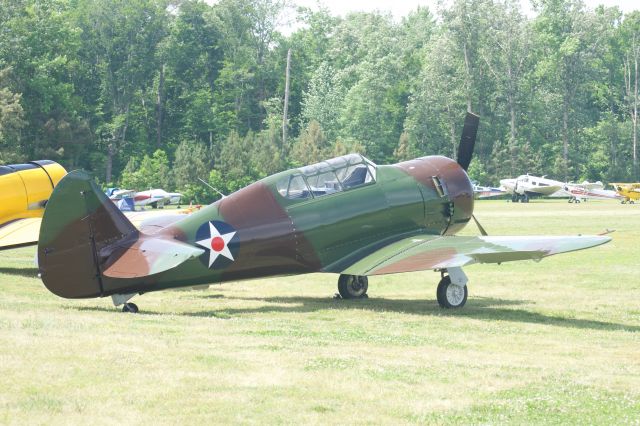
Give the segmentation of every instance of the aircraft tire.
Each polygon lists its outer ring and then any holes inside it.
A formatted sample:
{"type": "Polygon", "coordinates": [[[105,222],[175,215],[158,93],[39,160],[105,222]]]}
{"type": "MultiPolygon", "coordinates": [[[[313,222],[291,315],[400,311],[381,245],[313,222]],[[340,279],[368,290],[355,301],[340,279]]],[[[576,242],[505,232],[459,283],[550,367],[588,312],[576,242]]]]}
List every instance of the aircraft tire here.
{"type": "Polygon", "coordinates": [[[138,313],[139,311],[138,307],[137,306],[135,303],[128,302],[123,305],[122,312],[131,313],[138,313]]]}
{"type": "Polygon", "coordinates": [[[463,291],[461,295],[459,289],[461,287],[451,283],[451,278],[447,275],[442,278],[439,283],[437,289],[437,299],[438,303],[441,308],[450,309],[461,308],[466,304],[468,293],[467,286],[462,287],[463,291]]]}
{"type": "Polygon", "coordinates": [[[512,200],[511,201],[515,203],[519,201],[519,197],[515,192],[512,196],[512,200]]]}
{"type": "Polygon", "coordinates": [[[338,281],[338,289],[340,296],[344,299],[354,299],[367,297],[368,283],[368,278],[365,276],[361,276],[341,274],[338,281]]]}
{"type": "Polygon", "coordinates": [[[524,203],[528,203],[529,201],[529,196],[526,194],[525,193],[522,197],[522,202],[524,203]]]}

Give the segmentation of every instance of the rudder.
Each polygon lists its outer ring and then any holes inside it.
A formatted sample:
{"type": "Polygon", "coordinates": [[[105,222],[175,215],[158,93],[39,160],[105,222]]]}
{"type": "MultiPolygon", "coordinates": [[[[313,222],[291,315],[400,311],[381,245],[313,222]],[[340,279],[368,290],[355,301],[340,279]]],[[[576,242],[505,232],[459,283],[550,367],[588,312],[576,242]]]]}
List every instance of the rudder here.
{"type": "Polygon", "coordinates": [[[45,210],[40,230],[38,249],[38,258],[39,270],[43,283],[52,293],[65,298],[87,298],[104,296],[104,292],[100,255],[102,249],[118,241],[134,239],[138,237],[138,231],[117,207],[105,196],[89,174],[83,171],[73,171],[68,174],[58,183],[51,196],[45,210]]]}

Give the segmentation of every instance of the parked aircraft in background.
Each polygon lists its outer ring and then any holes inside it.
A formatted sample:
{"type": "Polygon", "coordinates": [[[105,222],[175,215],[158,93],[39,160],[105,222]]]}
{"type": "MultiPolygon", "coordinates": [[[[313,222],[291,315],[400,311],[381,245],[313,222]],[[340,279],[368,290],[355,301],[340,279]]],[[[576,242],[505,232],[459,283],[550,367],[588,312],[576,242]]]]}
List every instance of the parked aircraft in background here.
{"type": "Polygon", "coordinates": [[[552,197],[569,197],[568,203],[579,203],[582,201],[586,201],[590,199],[600,200],[615,199],[620,199],[620,196],[614,191],[604,189],[604,185],[600,181],[592,183],[585,180],[583,183],[571,183],[571,182],[564,184],[563,188],[552,195],[552,197]]]}
{"type": "Polygon", "coordinates": [[[636,200],[640,199],[640,183],[610,183],[615,189],[617,193],[622,199],[621,203],[624,204],[628,202],[630,204],[634,204],[636,200]]]}
{"type": "Polygon", "coordinates": [[[37,240],[41,218],[44,212],[45,206],[55,186],[67,172],[63,167],[55,162],[48,160],[41,160],[20,164],[0,166],[0,250],[18,247],[25,245],[34,244],[37,240]]]}
{"type": "Polygon", "coordinates": [[[508,193],[512,194],[512,201],[516,202],[520,201],[524,203],[529,202],[530,197],[540,195],[545,196],[549,196],[562,188],[565,185],[561,182],[543,177],[532,176],[527,174],[514,179],[504,179],[500,180],[501,187],[508,193]]]}
{"type": "Polygon", "coordinates": [[[182,194],[178,193],[169,193],[162,189],[154,189],[138,192],[130,190],[115,188],[110,188],[106,191],[106,195],[113,201],[120,200],[126,198],[133,198],[135,206],[141,207],[150,206],[154,208],[162,207],[169,204],[179,204],[182,194]]]}
{"type": "Polygon", "coordinates": [[[436,292],[438,303],[445,308],[461,308],[467,300],[467,278],[461,267],[475,263],[497,263],[528,259],[539,260],[546,256],[592,247],[610,241],[606,236],[490,236],[479,226],[482,236],[455,236],[473,217],[473,189],[466,172],[472,157],[479,117],[468,113],[459,147],[457,162],[443,156],[428,156],[391,165],[378,166],[360,155],[352,154],[266,177],[190,215],[157,222],[137,230],[102,192],[91,177],[83,171],[71,172],[56,188],[45,212],[38,249],[39,269],[44,284],[54,294],[67,298],[90,298],[111,296],[115,306],[124,305],[123,312],[137,312],[137,306],[127,301],[137,294],[166,289],[273,276],[320,272],[340,274],[337,290],[344,299],[364,297],[368,288],[368,276],[424,270],[439,270],[441,279],[436,292]]]}
{"type": "Polygon", "coordinates": [[[111,200],[115,201],[128,198],[132,198],[135,193],[135,191],[131,190],[116,188],[108,188],[106,189],[105,193],[111,200]]]}
{"type": "Polygon", "coordinates": [[[478,185],[476,182],[472,182],[473,190],[476,198],[487,198],[504,195],[506,193],[503,189],[499,188],[483,186],[478,185]]]}
{"type": "Polygon", "coordinates": [[[166,204],[179,204],[182,194],[178,193],[169,193],[162,189],[152,189],[145,191],[137,192],[134,196],[135,205],[143,207],[149,205],[155,208],[164,206],[166,204]]]}

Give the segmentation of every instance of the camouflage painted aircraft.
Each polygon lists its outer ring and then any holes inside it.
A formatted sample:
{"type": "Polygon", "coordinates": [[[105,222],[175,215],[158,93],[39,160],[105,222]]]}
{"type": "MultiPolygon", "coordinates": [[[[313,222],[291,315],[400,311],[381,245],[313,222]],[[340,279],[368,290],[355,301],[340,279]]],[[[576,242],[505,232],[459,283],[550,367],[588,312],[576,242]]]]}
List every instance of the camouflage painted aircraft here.
{"type": "Polygon", "coordinates": [[[475,263],[494,263],[530,259],[536,260],[559,253],[588,248],[608,242],[611,238],[604,236],[488,237],[480,225],[481,236],[455,236],[473,217],[473,188],[465,171],[470,164],[479,118],[468,114],[458,152],[458,162],[442,156],[428,156],[392,165],[377,166],[360,155],[352,154],[270,176],[246,187],[184,218],[166,218],[137,230],[102,192],[87,173],[80,171],[71,172],[55,189],[44,216],[38,249],[39,269],[44,285],[56,295],[67,298],[91,298],[111,296],[116,306],[123,305],[123,312],[137,312],[137,306],[127,301],[135,295],[160,290],[272,276],[322,272],[339,274],[338,289],[343,299],[366,296],[369,276],[432,269],[440,272],[442,278],[437,289],[437,301],[444,308],[461,308],[467,300],[467,278],[461,267],[475,263]]]}

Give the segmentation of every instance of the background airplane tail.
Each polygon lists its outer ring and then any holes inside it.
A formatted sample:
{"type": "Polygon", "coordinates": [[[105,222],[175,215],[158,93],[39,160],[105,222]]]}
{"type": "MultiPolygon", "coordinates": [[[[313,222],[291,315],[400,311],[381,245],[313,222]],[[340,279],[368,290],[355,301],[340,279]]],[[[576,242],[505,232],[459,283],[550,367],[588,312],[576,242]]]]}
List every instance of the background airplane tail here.
{"type": "Polygon", "coordinates": [[[38,263],[41,277],[46,287],[56,295],[67,298],[84,298],[101,296],[114,291],[108,291],[101,269],[102,260],[108,253],[108,248],[118,242],[134,241],[137,237],[138,231],[117,207],[105,196],[89,174],[83,171],[73,171],[61,180],[51,195],[44,214],[40,230],[38,249],[38,263]]]}

